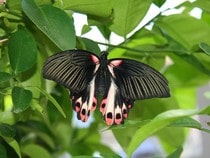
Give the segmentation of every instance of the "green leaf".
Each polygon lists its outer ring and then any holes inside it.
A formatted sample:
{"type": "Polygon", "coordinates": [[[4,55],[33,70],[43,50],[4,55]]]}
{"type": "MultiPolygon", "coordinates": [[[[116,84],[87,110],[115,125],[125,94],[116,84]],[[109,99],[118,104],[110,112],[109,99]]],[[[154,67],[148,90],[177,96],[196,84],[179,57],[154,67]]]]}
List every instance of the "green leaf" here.
{"type": "Polygon", "coordinates": [[[183,109],[187,109],[196,108],[197,102],[195,95],[196,97],[196,88],[193,86],[186,86],[188,87],[181,86],[180,88],[178,87],[172,92],[175,98],[176,98],[176,102],[178,103],[179,107],[183,109]],[[184,94],[186,95],[183,95],[184,94]]]}
{"type": "Polygon", "coordinates": [[[188,134],[186,129],[184,128],[170,127],[172,126],[168,127],[168,126],[164,128],[159,130],[156,134],[155,132],[155,136],[157,136],[159,140],[160,144],[165,152],[166,153],[168,154],[174,151],[178,146],[182,146],[186,140],[187,134],[188,134]],[[171,138],[177,138],[172,141],[171,142],[171,138]]]}
{"type": "MultiPolygon", "coordinates": [[[[6,31],[4,29],[0,28],[0,36],[5,36],[6,35],[6,31]]],[[[1,14],[0,13],[0,15],[1,15],[1,14]]]]}
{"type": "Polygon", "coordinates": [[[34,144],[28,144],[22,147],[22,152],[31,158],[37,158],[41,157],[46,158],[51,158],[51,156],[49,152],[44,148],[38,145],[34,144]]]}
{"type": "Polygon", "coordinates": [[[52,149],[56,148],[55,147],[55,141],[50,132],[49,133],[47,127],[46,129],[44,122],[46,121],[41,122],[39,121],[35,122],[37,121],[28,121],[28,124],[22,125],[18,126],[18,129],[23,132],[26,133],[31,133],[31,132],[35,134],[36,136],[35,140],[36,139],[39,139],[43,142],[41,143],[45,143],[45,145],[47,145],[52,149]]]}
{"type": "Polygon", "coordinates": [[[159,7],[160,7],[164,4],[166,0],[153,0],[153,3],[159,7]]]}
{"type": "MultiPolygon", "coordinates": [[[[210,75],[210,70],[200,61],[198,59],[195,55],[196,54],[193,54],[185,48],[184,47],[183,43],[178,42],[176,41],[177,39],[172,38],[170,35],[165,33],[165,37],[168,39],[169,43],[169,48],[173,50],[175,55],[179,56],[180,58],[181,59],[185,61],[186,62],[187,62],[200,71],[208,75],[210,75]]],[[[181,64],[182,68],[184,67],[181,64]]],[[[172,56],[172,54],[169,55],[172,56]]],[[[177,66],[176,64],[175,66],[177,66]]],[[[172,59],[173,61],[173,58],[172,59]]]]}
{"type": "Polygon", "coordinates": [[[183,110],[179,109],[177,110],[170,110],[162,113],[158,115],[149,123],[144,126],[138,130],[136,132],[132,138],[132,139],[129,145],[128,150],[128,156],[131,156],[135,149],[147,138],[151,135],[158,131],[159,130],[167,126],[171,123],[179,119],[184,117],[193,115],[199,112],[196,110],[183,110]]]}
{"type": "Polygon", "coordinates": [[[183,118],[176,121],[171,124],[170,125],[170,126],[177,127],[187,127],[201,129],[202,126],[198,121],[188,117],[184,118],[183,118]]]}
{"type": "Polygon", "coordinates": [[[5,112],[0,112],[0,122],[3,123],[10,124],[14,124],[15,121],[13,112],[9,111],[3,111],[5,112]]]}
{"type": "Polygon", "coordinates": [[[16,131],[14,127],[10,125],[4,123],[0,123],[0,134],[1,136],[10,137],[14,137],[16,133],[16,131]]]}
{"type": "Polygon", "coordinates": [[[65,50],[75,48],[76,43],[75,32],[73,23],[73,19],[69,17],[68,16],[64,11],[58,8],[54,7],[50,5],[45,5],[41,7],[37,6],[37,4],[33,1],[35,0],[22,0],[22,7],[24,12],[29,18],[55,45],[57,45],[61,50],[65,50]]]}
{"type": "Polygon", "coordinates": [[[8,0],[7,3],[7,7],[11,10],[17,10],[15,11],[20,10],[21,10],[20,0],[12,1],[14,0],[8,0]]]}
{"type": "Polygon", "coordinates": [[[187,118],[183,118],[172,123],[170,126],[177,127],[183,127],[194,128],[205,132],[210,133],[210,129],[203,128],[201,124],[196,120],[191,118],[185,117],[187,118]]]}
{"type": "Polygon", "coordinates": [[[181,155],[183,151],[183,149],[184,148],[180,147],[178,148],[173,152],[169,155],[168,154],[167,158],[179,158],[181,155]]]}
{"type": "Polygon", "coordinates": [[[88,25],[83,25],[83,27],[81,33],[83,35],[87,33],[91,30],[91,27],[88,25]]]}
{"type": "Polygon", "coordinates": [[[107,129],[105,130],[118,130],[119,128],[119,131],[123,129],[127,129],[133,127],[140,127],[150,122],[150,120],[134,119],[136,120],[131,119],[133,120],[126,120],[124,124],[116,126],[111,126],[107,129]]]}
{"type": "Polygon", "coordinates": [[[79,44],[83,46],[83,49],[93,52],[94,52],[94,53],[99,55],[100,53],[101,52],[99,47],[98,44],[95,44],[97,43],[89,39],[85,38],[78,38],[78,41],[81,43],[79,44]]]}
{"type": "Polygon", "coordinates": [[[16,140],[10,137],[3,137],[3,138],[7,143],[8,145],[12,147],[17,154],[19,158],[21,158],[21,154],[19,145],[16,140]]]}
{"type": "Polygon", "coordinates": [[[148,10],[151,4],[151,0],[146,0],[148,1],[142,0],[125,0],[122,2],[120,4],[118,0],[115,0],[114,3],[113,13],[114,15],[112,24],[110,26],[111,31],[115,32],[115,33],[124,37],[134,29],[140,22],[144,17],[148,10]]]}
{"type": "Polygon", "coordinates": [[[61,1],[56,1],[55,6],[61,7],[61,8],[65,9],[69,9],[74,11],[77,12],[81,13],[95,16],[100,17],[107,17],[111,15],[112,11],[113,3],[112,5],[112,0],[102,0],[98,1],[92,0],[63,0],[61,1]]]}
{"type": "Polygon", "coordinates": [[[8,47],[9,58],[12,68],[16,74],[27,70],[31,68],[36,62],[37,58],[37,52],[36,45],[35,41],[33,37],[28,30],[22,27],[19,27],[18,31],[12,34],[9,40],[8,47]]]}
{"type": "MultiPolygon", "coordinates": [[[[209,76],[206,75],[206,73],[203,73],[203,70],[198,70],[198,69],[194,67],[194,65],[188,63],[181,58],[181,55],[179,56],[174,53],[173,54],[169,54],[169,55],[172,60],[174,64],[169,67],[165,74],[166,78],[168,79],[170,83],[174,83],[169,85],[174,88],[175,88],[175,91],[179,93],[178,95],[180,96],[183,101],[184,99],[184,98],[182,90],[188,93],[187,95],[188,95],[187,99],[191,99],[189,97],[189,95],[193,97],[194,97],[193,90],[196,86],[205,84],[209,80],[209,76]],[[188,91],[188,88],[191,88],[191,90],[189,89],[188,91]]],[[[184,103],[180,106],[186,106],[184,103]]],[[[193,106],[196,104],[192,105],[189,105],[187,104],[187,106],[193,106]]],[[[188,102],[185,100],[186,104],[188,102]]],[[[192,102],[193,101],[189,102],[192,103],[192,102]]]]}
{"type": "Polygon", "coordinates": [[[204,109],[203,109],[198,113],[201,114],[205,114],[210,115],[210,105],[208,106],[204,109]]]}
{"type": "Polygon", "coordinates": [[[161,18],[159,18],[155,24],[157,26],[162,30],[165,32],[177,42],[182,45],[182,46],[188,50],[191,50],[192,47],[197,44],[201,42],[210,43],[210,29],[209,25],[205,22],[199,19],[197,19],[193,17],[188,14],[177,14],[175,15],[165,16],[161,18]]]}
{"type": "Polygon", "coordinates": [[[23,89],[25,88],[18,87],[14,87],[12,91],[12,99],[14,106],[14,111],[15,113],[19,113],[26,110],[30,105],[32,99],[32,95],[31,91],[27,90],[23,89]]]}
{"type": "Polygon", "coordinates": [[[199,46],[204,52],[205,53],[208,55],[210,55],[210,46],[207,44],[202,42],[198,44],[200,45],[199,46]]]}
{"type": "Polygon", "coordinates": [[[58,103],[52,96],[43,89],[42,89],[38,87],[34,87],[30,86],[30,88],[34,88],[38,90],[40,92],[45,96],[49,99],[48,100],[52,102],[53,104],[57,109],[63,116],[65,119],[66,117],[66,116],[60,105],[58,103]]]}
{"type": "Polygon", "coordinates": [[[188,54],[183,55],[175,54],[177,55],[182,59],[189,63],[202,72],[208,75],[209,77],[210,75],[210,70],[206,67],[193,55],[186,55],[188,54]]]}
{"type": "Polygon", "coordinates": [[[7,158],[7,153],[5,148],[1,143],[0,146],[0,157],[3,158],[7,158]]]}
{"type": "Polygon", "coordinates": [[[194,6],[197,7],[201,8],[203,10],[208,12],[209,14],[210,12],[210,1],[201,0],[197,0],[194,2],[194,6]]]}
{"type": "Polygon", "coordinates": [[[61,123],[57,124],[58,125],[54,127],[54,133],[57,135],[56,138],[60,143],[61,144],[63,145],[61,146],[68,147],[69,143],[70,138],[71,140],[72,134],[71,136],[72,131],[72,127],[67,123],[59,122],[61,123]],[[68,133],[68,135],[66,134],[64,133],[68,133]]]}
{"type": "Polygon", "coordinates": [[[7,81],[11,78],[12,78],[12,75],[8,73],[4,72],[0,72],[0,83],[7,81]]]}

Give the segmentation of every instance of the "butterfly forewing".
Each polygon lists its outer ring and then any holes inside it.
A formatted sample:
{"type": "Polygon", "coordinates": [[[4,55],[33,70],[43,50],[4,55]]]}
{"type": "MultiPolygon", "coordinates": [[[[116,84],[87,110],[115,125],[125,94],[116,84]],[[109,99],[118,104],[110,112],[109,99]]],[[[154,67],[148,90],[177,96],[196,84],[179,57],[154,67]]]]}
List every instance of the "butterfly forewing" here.
{"type": "Polygon", "coordinates": [[[91,53],[84,51],[76,50],[73,50],[69,51],[65,51],[54,55],[48,58],[48,59],[44,64],[43,70],[43,74],[44,78],[48,79],[53,80],[66,87],[71,91],[76,92],[80,92],[84,90],[93,77],[95,72],[97,68],[97,62],[99,62],[99,58],[95,55],[91,53]],[[94,60],[92,59],[94,56],[94,60]]]}
{"type": "Polygon", "coordinates": [[[168,86],[168,82],[165,77],[156,70],[151,67],[150,66],[143,63],[128,59],[113,59],[109,61],[110,69],[112,70],[111,74],[112,74],[115,81],[119,88],[121,94],[124,98],[133,99],[131,100],[144,99],[156,97],[169,97],[170,95],[168,86]]]}

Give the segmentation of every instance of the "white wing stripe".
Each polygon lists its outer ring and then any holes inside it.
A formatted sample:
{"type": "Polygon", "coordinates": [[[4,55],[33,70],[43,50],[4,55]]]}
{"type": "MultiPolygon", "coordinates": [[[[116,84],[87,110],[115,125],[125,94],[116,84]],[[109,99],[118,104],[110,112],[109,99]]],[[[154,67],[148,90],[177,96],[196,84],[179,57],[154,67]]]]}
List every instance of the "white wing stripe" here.
{"type": "Polygon", "coordinates": [[[88,106],[88,110],[92,111],[96,108],[93,108],[93,106],[95,95],[95,75],[90,83],[89,88],[90,86],[89,97],[88,106]]]}
{"type": "Polygon", "coordinates": [[[114,116],[115,118],[114,114],[115,100],[115,98],[117,89],[115,84],[113,80],[111,78],[111,82],[107,97],[107,104],[105,108],[106,108],[105,111],[105,116],[106,122],[108,125],[112,125],[114,122],[114,116]],[[112,114],[111,115],[111,116],[108,115],[112,114]]]}

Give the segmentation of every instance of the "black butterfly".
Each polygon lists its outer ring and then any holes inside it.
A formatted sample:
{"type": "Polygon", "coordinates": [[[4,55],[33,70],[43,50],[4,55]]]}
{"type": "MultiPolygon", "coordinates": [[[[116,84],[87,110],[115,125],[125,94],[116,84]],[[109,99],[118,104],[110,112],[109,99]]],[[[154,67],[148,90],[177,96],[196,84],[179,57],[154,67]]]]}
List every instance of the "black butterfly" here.
{"type": "Polygon", "coordinates": [[[154,69],[146,64],[129,59],[118,58],[109,60],[107,58],[108,52],[102,51],[100,57],[90,52],[83,50],[67,50],[49,57],[43,67],[43,76],[47,79],[53,80],[66,87],[70,90],[73,109],[77,112],[77,116],[79,120],[86,122],[91,112],[95,110],[97,105],[97,98],[99,93],[102,94],[103,98],[100,105],[100,111],[102,112],[105,121],[107,125],[121,124],[128,116],[128,112],[133,106],[135,100],[157,97],[169,97],[170,95],[168,86],[168,82],[164,76],[154,69]]]}

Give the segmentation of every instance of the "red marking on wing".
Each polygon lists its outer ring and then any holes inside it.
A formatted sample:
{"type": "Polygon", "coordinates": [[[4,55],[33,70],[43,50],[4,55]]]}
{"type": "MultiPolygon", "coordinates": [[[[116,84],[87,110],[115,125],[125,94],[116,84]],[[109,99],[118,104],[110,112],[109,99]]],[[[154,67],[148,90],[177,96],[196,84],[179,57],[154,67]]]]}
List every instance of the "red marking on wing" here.
{"type": "Polygon", "coordinates": [[[115,67],[119,66],[122,62],[122,60],[114,60],[110,62],[110,66],[115,67]]]}
{"type": "Polygon", "coordinates": [[[106,120],[106,124],[109,125],[113,125],[113,119],[107,118],[106,120]]]}
{"type": "Polygon", "coordinates": [[[80,106],[76,106],[78,105],[76,103],[74,111],[75,110],[77,112],[81,111],[80,110],[80,106]]]}
{"type": "Polygon", "coordinates": [[[81,97],[80,97],[76,99],[76,97],[74,96],[70,97],[73,98],[72,101],[72,103],[73,107],[76,112],[79,112],[81,109],[82,102],[81,97]]]}
{"type": "Polygon", "coordinates": [[[123,111],[123,116],[125,119],[128,118],[128,114],[127,111],[123,111]]]}
{"type": "Polygon", "coordinates": [[[107,125],[113,125],[114,121],[114,119],[112,113],[108,113],[107,115],[106,113],[105,120],[105,121],[107,125]]]}
{"type": "Polygon", "coordinates": [[[94,96],[93,101],[93,103],[90,110],[91,112],[95,110],[97,105],[97,100],[94,96]]]}
{"type": "Polygon", "coordinates": [[[128,116],[128,111],[126,106],[123,102],[122,112],[123,118],[127,118],[128,116]]]}
{"type": "Polygon", "coordinates": [[[81,121],[86,122],[87,121],[89,117],[87,113],[87,110],[86,109],[82,109],[80,112],[80,117],[81,121]]]}
{"type": "Polygon", "coordinates": [[[99,62],[99,60],[96,56],[91,54],[91,59],[94,63],[98,64],[99,62]]]}
{"type": "Polygon", "coordinates": [[[123,120],[122,121],[122,117],[120,113],[117,113],[115,117],[115,123],[117,124],[121,124],[123,120]]]}
{"type": "Polygon", "coordinates": [[[102,112],[103,116],[105,112],[105,108],[107,103],[107,98],[106,98],[102,100],[100,108],[100,112],[102,112]]]}

